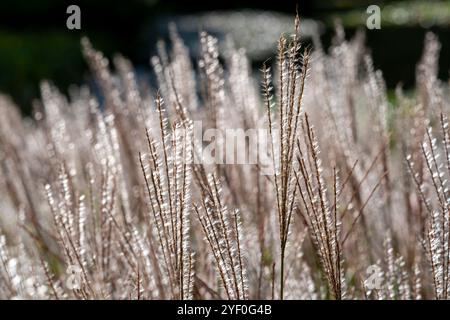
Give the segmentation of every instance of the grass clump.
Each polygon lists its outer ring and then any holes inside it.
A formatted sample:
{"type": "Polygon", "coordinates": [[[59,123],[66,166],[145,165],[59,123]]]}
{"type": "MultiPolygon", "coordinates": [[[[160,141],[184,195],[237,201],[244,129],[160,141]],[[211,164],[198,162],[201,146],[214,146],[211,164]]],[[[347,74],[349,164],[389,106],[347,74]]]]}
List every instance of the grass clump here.
{"type": "Polygon", "coordinates": [[[427,34],[422,60],[418,62],[416,95],[409,97],[398,87],[390,109],[381,71],[375,70],[359,34],[348,42],[339,28],[328,54],[316,42],[314,51],[301,46],[300,18],[296,18],[293,36],[279,38],[277,56],[272,66],[268,61],[263,65],[260,80],[253,77],[244,50],[232,48],[222,64],[216,39],[205,33],[200,34],[201,59],[193,67],[189,52],[173,28],[171,51],[160,45],[159,55],[150,59],[158,81],[158,90],[138,81],[129,60],[117,55],[111,68],[109,60],[83,39],[83,52],[101,91],[101,101],[86,87],[75,88],[67,98],[48,82],[41,83],[42,100],[36,105],[32,119],[23,119],[8,97],[0,96],[0,232],[0,298],[49,299],[390,299],[449,298],[449,214],[450,142],[448,124],[448,85],[437,80],[439,43],[435,36],[427,34]],[[214,163],[195,161],[200,156],[202,141],[196,141],[195,122],[201,120],[205,129],[258,129],[268,131],[268,147],[264,155],[258,147],[255,158],[268,157],[271,175],[259,164],[225,164],[225,141],[216,135],[214,163]],[[380,286],[374,288],[366,283],[368,267],[379,269],[380,286]]]}

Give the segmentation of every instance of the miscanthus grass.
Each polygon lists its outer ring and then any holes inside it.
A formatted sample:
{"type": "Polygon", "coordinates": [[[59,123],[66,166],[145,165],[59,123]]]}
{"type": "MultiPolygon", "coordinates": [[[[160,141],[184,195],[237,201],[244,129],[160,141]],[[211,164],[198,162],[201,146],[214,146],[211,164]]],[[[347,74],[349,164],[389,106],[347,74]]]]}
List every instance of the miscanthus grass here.
{"type": "Polygon", "coordinates": [[[415,93],[406,95],[400,86],[396,88],[394,102],[388,100],[382,73],[374,68],[360,32],[347,41],[340,26],[327,53],[316,40],[313,50],[302,46],[300,18],[296,17],[292,34],[279,37],[276,56],[262,64],[260,76],[254,75],[243,50],[232,46],[220,54],[217,39],[206,33],[199,34],[201,58],[193,64],[188,49],[172,27],[170,51],[164,42],[158,44],[158,55],[150,59],[158,85],[155,89],[137,78],[130,61],[118,55],[110,62],[84,38],[81,47],[100,91],[94,95],[88,87],[71,88],[68,98],[49,82],[41,83],[41,100],[35,104],[32,118],[23,118],[8,96],[0,95],[0,299],[447,299],[450,292],[450,197],[448,183],[450,176],[449,86],[437,78],[440,45],[433,33],[426,36],[423,54],[418,64],[415,93]],[[195,161],[203,153],[195,133],[195,121],[201,121],[205,130],[266,130],[268,148],[227,149],[228,153],[248,152],[251,157],[270,159],[268,171],[259,164],[225,164],[227,140],[221,135],[214,136],[214,162],[195,161]],[[375,282],[369,270],[377,270],[375,282]]]}

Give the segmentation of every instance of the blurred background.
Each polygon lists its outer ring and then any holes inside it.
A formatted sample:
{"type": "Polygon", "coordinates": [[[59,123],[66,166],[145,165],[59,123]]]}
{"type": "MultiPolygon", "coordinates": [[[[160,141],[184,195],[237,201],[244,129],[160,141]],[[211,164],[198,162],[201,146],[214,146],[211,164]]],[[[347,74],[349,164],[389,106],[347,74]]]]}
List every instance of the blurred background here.
{"type": "Polygon", "coordinates": [[[366,30],[366,43],[373,55],[375,66],[383,71],[388,87],[392,90],[400,81],[406,89],[414,85],[415,66],[421,55],[425,31],[431,30],[437,34],[442,44],[440,64],[440,77],[447,80],[450,67],[450,1],[416,0],[393,1],[359,0],[323,0],[273,1],[228,0],[202,1],[164,0],[95,0],[73,1],[49,0],[0,0],[0,91],[9,94],[26,114],[30,112],[32,101],[39,97],[39,82],[43,79],[50,79],[65,93],[71,83],[79,84],[89,81],[89,75],[80,50],[80,38],[87,35],[95,48],[102,51],[109,57],[116,53],[121,53],[133,62],[141,76],[151,77],[149,58],[155,53],[157,40],[168,38],[168,24],[173,21],[192,52],[192,59],[196,59],[198,30],[207,30],[225,43],[229,33],[237,46],[245,48],[255,68],[274,53],[275,43],[281,33],[292,31],[296,6],[303,20],[302,29],[306,43],[316,33],[321,39],[326,49],[329,45],[334,33],[334,23],[338,18],[342,21],[347,37],[351,37],[357,29],[366,30]],[[368,30],[366,26],[366,7],[375,3],[381,7],[381,30],[368,30]],[[81,7],[81,30],[68,30],[66,26],[67,14],[66,9],[72,3],[81,7]]]}

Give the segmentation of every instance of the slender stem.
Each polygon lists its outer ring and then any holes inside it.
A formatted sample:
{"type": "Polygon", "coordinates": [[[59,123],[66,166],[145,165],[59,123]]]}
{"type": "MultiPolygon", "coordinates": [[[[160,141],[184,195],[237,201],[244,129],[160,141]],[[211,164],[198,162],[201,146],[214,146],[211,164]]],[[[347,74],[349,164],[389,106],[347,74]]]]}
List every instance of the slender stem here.
{"type": "Polygon", "coordinates": [[[280,300],[283,300],[284,298],[284,271],[285,253],[285,246],[283,245],[281,249],[280,262],[280,300]]]}

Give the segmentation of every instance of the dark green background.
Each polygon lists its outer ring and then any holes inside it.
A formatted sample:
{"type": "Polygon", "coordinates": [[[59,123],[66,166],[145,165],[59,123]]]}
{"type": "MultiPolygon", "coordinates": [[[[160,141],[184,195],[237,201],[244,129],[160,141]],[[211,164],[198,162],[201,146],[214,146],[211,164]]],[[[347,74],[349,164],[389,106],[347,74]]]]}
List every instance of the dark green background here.
{"type": "MultiPolygon", "coordinates": [[[[81,83],[88,80],[87,69],[80,50],[80,38],[85,35],[89,37],[95,48],[102,51],[108,56],[119,52],[131,59],[133,63],[143,69],[148,69],[148,60],[152,52],[156,35],[149,34],[148,28],[157,17],[163,14],[193,13],[211,10],[237,10],[245,8],[251,8],[285,12],[294,15],[297,4],[301,15],[323,21],[327,27],[322,40],[328,45],[333,33],[331,20],[337,16],[341,17],[346,25],[349,37],[358,28],[364,28],[363,21],[347,19],[347,14],[353,10],[364,11],[369,4],[387,5],[393,1],[339,0],[289,1],[272,1],[268,2],[254,1],[175,1],[141,0],[111,1],[102,0],[78,1],[44,0],[0,0],[0,91],[9,94],[25,113],[29,113],[33,99],[39,97],[39,82],[43,79],[51,79],[63,92],[71,83],[81,83]],[[81,9],[82,31],[71,31],[66,28],[66,7],[71,4],[78,4],[81,9]]],[[[383,26],[381,30],[366,31],[367,44],[371,49],[377,69],[382,69],[390,89],[400,82],[410,88],[414,83],[415,65],[420,57],[425,31],[430,29],[437,33],[442,43],[440,77],[447,78],[449,69],[450,39],[448,24],[444,22],[427,28],[413,21],[407,25],[383,26]]],[[[402,2],[408,11],[409,2],[402,2]]],[[[255,67],[262,62],[254,61],[255,67]]]]}

